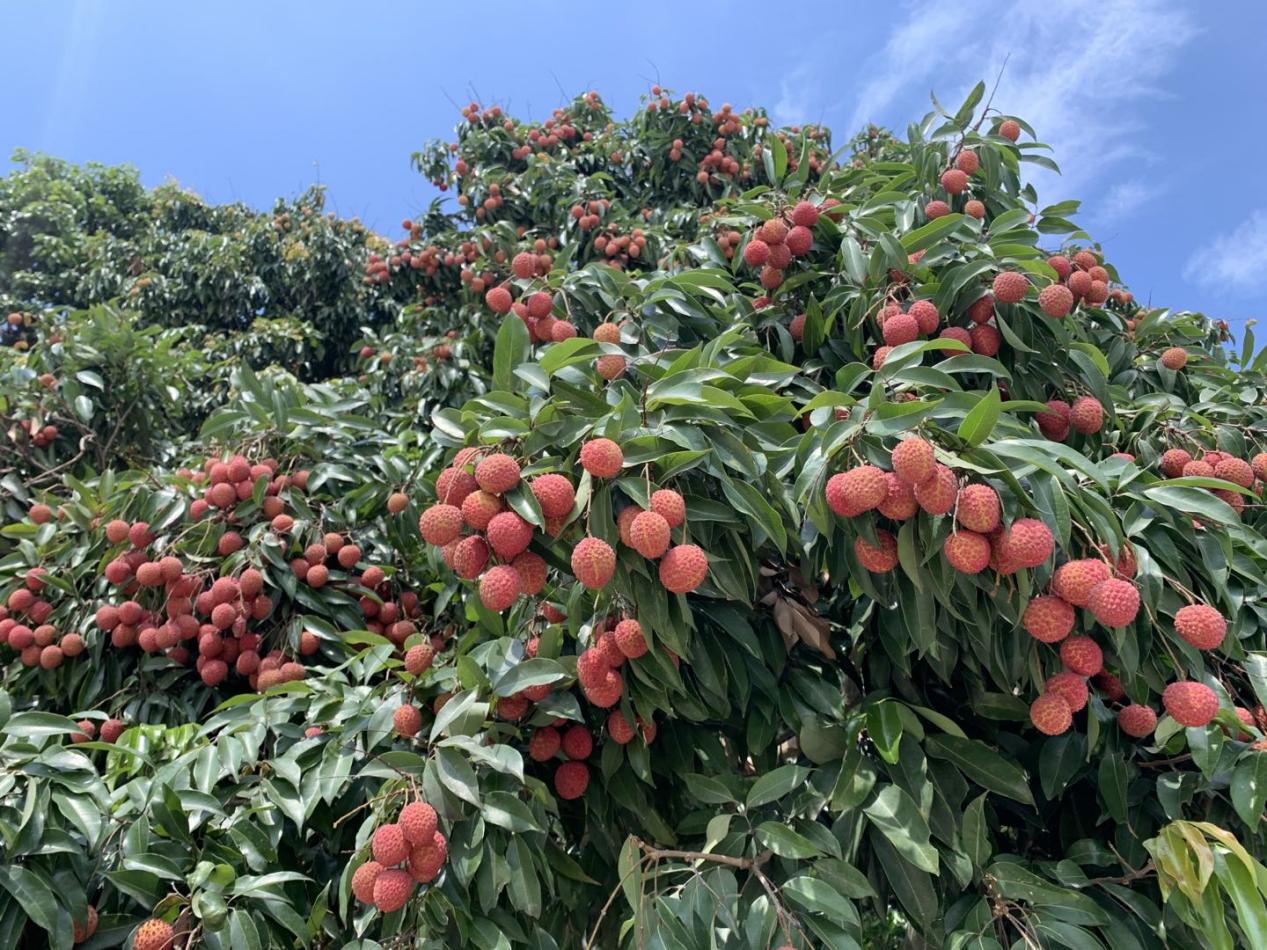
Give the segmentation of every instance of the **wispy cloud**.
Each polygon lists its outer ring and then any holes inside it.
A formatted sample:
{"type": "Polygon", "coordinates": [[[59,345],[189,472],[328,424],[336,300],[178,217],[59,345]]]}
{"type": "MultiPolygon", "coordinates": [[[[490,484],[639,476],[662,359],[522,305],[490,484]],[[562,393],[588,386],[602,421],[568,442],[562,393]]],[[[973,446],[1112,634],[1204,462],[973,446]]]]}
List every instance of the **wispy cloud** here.
{"type": "Polygon", "coordinates": [[[1218,236],[1190,256],[1183,272],[1185,279],[1200,286],[1215,287],[1236,292],[1257,291],[1261,288],[1263,272],[1267,270],[1267,208],[1257,210],[1232,231],[1218,236]]]}
{"type": "Polygon", "coordinates": [[[1143,125],[1130,106],[1165,95],[1159,82],[1176,66],[1180,51],[1199,31],[1191,12],[1174,0],[1069,0],[1055,5],[1034,0],[997,6],[997,29],[984,29],[981,15],[966,16],[962,0],[918,0],[907,5],[885,44],[864,69],[869,78],[856,101],[851,128],[906,112],[933,87],[946,108],[954,109],[978,78],[991,82],[1008,60],[993,106],[1024,118],[1033,125],[1040,140],[1051,145],[1065,175],[1058,198],[1072,194],[1118,160],[1144,157],[1135,141],[1143,125]]]}
{"type": "Polygon", "coordinates": [[[808,64],[799,66],[780,80],[780,98],[771,109],[771,115],[776,125],[801,125],[814,121],[811,115],[811,72],[808,64]]]}
{"type": "Polygon", "coordinates": [[[1096,203],[1094,217],[1102,224],[1116,223],[1130,216],[1136,211],[1159,196],[1165,190],[1163,185],[1135,178],[1118,182],[1107,189],[1104,194],[1096,203]]]}

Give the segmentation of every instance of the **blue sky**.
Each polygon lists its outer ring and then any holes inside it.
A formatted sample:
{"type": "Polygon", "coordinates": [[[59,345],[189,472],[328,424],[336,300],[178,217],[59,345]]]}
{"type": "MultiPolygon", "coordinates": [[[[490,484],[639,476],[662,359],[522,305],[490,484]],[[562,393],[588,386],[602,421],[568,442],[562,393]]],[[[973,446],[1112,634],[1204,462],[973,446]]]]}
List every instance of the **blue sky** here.
{"type": "Polygon", "coordinates": [[[1166,0],[1062,0],[1058,3],[992,0],[917,0],[863,3],[680,2],[667,7],[569,2],[537,4],[346,4],[321,0],[192,4],[139,0],[93,2],[0,0],[7,77],[0,85],[0,154],[21,146],[77,161],[131,162],[149,185],[173,178],[213,201],[241,200],[260,207],[318,181],[327,184],[333,207],[395,237],[399,221],[423,207],[434,193],[409,167],[409,153],[430,137],[448,137],[458,117],[454,104],[476,98],[537,119],[575,93],[597,88],[620,115],[628,115],[652,81],[706,93],[714,104],[766,105],[781,122],[818,121],[832,127],[840,143],[864,120],[902,127],[928,110],[930,89],[952,109],[979,77],[991,80],[1008,58],[995,105],[1027,118],[1054,149],[1065,175],[1037,178],[1042,203],[1081,197],[1083,225],[1099,239],[1140,300],[1206,312],[1238,325],[1267,313],[1267,198],[1260,171],[1267,148],[1267,4],[1250,0],[1206,6],[1166,0]]]}

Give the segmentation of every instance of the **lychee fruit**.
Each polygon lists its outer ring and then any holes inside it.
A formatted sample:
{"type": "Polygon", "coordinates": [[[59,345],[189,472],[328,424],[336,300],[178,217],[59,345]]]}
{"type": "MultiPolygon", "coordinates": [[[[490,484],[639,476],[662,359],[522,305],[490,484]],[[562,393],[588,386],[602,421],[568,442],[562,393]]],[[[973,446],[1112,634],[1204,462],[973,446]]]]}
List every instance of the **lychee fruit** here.
{"type": "Polygon", "coordinates": [[[1030,706],[1030,720],[1037,729],[1046,735],[1053,736],[1062,734],[1068,730],[1072,724],[1072,710],[1063,696],[1054,692],[1042,693],[1030,706]]]}
{"type": "Polygon", "coordinates": [[[919,335],[919,326],[915,318],[908,314],[897,314],[886,321],[882,330],[884,342],[890,346],[896,346],[916,340],[919,335]]]}
{"type": "Polygon", "coordinates": [[[782,243],[786,238],[788,231],[786,224],[778,218],[769,218],[757,229],[757,237],[766,243],[772,245],[782,243]]]}
{"type": "Polygon", "coordinates": [[[393,868],[382,870],[374,882],[374,905],[381,913],[389,913],[400,910],[405,906],[413,892],[415,882],[407,871],[393,868]]]}
{"type": "Polygon", "coordinates": [[[585,762],[573,761],[562,763],[556,770],[554,779],[555,789],[561,799],[568,800],[573,800],[581,797],[586,791],[589,781],[589,772],[585,762]]]}
{"type": "Polygon", "coordinates": [[[132,950],[172,950],[174,943],[174,932],[172,926],[167,922],[157,918],[151,918],[139,925],[132,935],[132,950]]]}
{"type": "Polygon", "coordinates": [[[555,473],[548,473],[535,478],[531,484],[531,489],[540,507],[542,514],[548,518],[563,517],[571,513],[575,503],[575,492],[571,483],[565,476],[555,473]]]}
{"type": "Polygon", "coordinates": [[[967,175],[975,174],[979,167],[980,162],[977,153],[970,149],[964,149],[955,158],[955,167],[963,172],[967,175]]]}
{"type": "Polygon", "coordinates": [[[671,528],[677,527],[684,523],[686,515],[686,510],[683,497],[678,492],[671,489],[659,489],[650,495],[650,510],[656,512],[664,518],[671,528]]]}
{"type": "Polygon", "coordinates": [[[791,214],[791,219],[794,225],[810,228],[816,227],[819,216],[819,211],[811,202],[802,200],[795,205],[791,214]]]}
{"type": "Polygon", "coordinates": [[[431,666],[434,658],[434,651],[429,641],[425,641],[412,646],[406,653],[404,664],[407,672],[415,676],[419,676],[426,672],[431,666]]]}
{"type": "Polygon", "coordinates": [[[882,529],[876,529],[877,545],[873,545],[861,536],[855,539],[854,546],[855,555],[863,568],[873,573],[886,573],[894,569],[898,563],[897,545],[895,537],[889,532],[882,529]]]}
{"type": "Polygon", "coordinates": [[[510,291],[503,287],[494,287],[485,293],[485,301],[489,308],[496,313],[503,314],[507,313],[512,309],[513,301],[510,291]]]}
{"type": "Polygon", "coordinates": [[[1227,623],[1224,617],[1214,608],[1204,604],[1193,604],[1181,608],[1175,613],[1174,624],[1176,633],[1189,644],[1200,650],[1213,650],[1220,646],[1226,635],[1227,623]]]}
{"type": "Polygon", "coordinates": [[[1073,672],[1061,672],[1049,677],[1045,684],[1044,691],[1049,692],[1056,692],[1064,698],[1072,712],[1078,712],[1086,706],[1089,696],[1089,691],[1084,678],[1073,672]]]}
{"type": "Polygon", "coordinates": [[[1083,396],[1074,401],[1071,407],[1069,419],[1070,423],[1074,429],[1083,434],[1092,434],[1100,431],[1102,427],[1104,418],[1104,411],[1099,401],[1091,396],[1083,396]]]}
{"type": "Polygon", "coordinates": [[[557,730],[551,727],[545,727],[535,730],[529,742],[528,750],[530,758],[537,762],[544,762],[553,758],[561,748],[561,739],[557,730]]]}
{"type": "Polygon", "coordinates": [[[442,547],[457,538],[463,526],[463,515],[461,509],[451,504],[440,503],[429,507],[421,514],[419,521],[419,530],[424,540],[433,545],[442,547]]]}
{"type": "Polygon", "coordinates": [[[587,727],[577,724],[569,727],[562,735],[561,746],[563,753],[570,759],[577,761],[587,759],[593,750],[593,739],[587,727]]]}
{"type": "Polygon", "coordinates": [[[1008,119],[1001,122],[996,131],[1001,136],[1008,139],[1013,142],[1018,140],[1020,133],[1020,125],[1014,120],[1008,119]]]}
{"type": "Polygon", "coordinates": [[[533,531],[533,527],[515,512],[504,510],[491,518],[487,527],[487,539],[495,554],[502,560],[511,560],[526,549],[531,542],[533,531]]]}
{"type": "Polygon", "coordinates": [[[940,321],[940,315],[935,305],[930,300],[916,300],[910,306],[907,314],[915,319],[921,334],[929,336],[935,332],[940,321]]]}
{"type": "MultiPolygon", "coordinates": [[[[504,509],[503,501],[497,496],[482,490],[476,490],[468,495],[464,500],[461,507],[463,518],[470,527],[477,531],[485,530],[493,517],[504,509]]],[[[340,562],[342,563],[343,550],[340,550],[340,562]]]]}
{"type": "Polygon", "coordinates": [[[1103,670],[1092,679],[1094,684],[1110,701],[1121,702],[1127,697],[1120,679],[1115,675],[1103,670]]]}
{"type": "Polygon", "coordinates": [[[953,168],[945,171],[941,176],[940,181],[943,188],[948,194],[955,195],[962,193],[966,189],[968,182],[968,174],[964,171],[958,168],[953,168]]]}
{"type": "Polygon", "coordinates": [[[1054,573],[1051,584],[1053,592],[1074,606],[1087,607],[1092,590],[1098,584],[1109,579],[1109,567],[1100,559],[1080,559],[1067,562],[1059,567],[1054,573]]]}
{"type": "Polygon", "coordinates": [[[799,225],[793,227],[789,232],[785,241],[785,245],[794,257],[801,257],[809,252],[813,243],[813,233],[807,228],[799,225]]]}
{"type": "Polygon", "coordinates": [[[976,325],[970,331],[970,339],[973,352],[979,355],[990,357],[996,356],[1002,346],[1002,337],[1000,331],[990,325],[976,325]]]}
{"type": "Polygon", "coordinates": [[[1159,461],[1159,466],[1164,474],[1170,478],[1176,478],[1181,476],[1186,466],[1192,462],[1193,458],[1186,450],[1179,448],[1172,448],[1163,453],[1159,461]]]}
{"type": "Polygon", "coordinates": [[[511,456],[501,453],[497,453],[488,456],[481,460],[475,469],[475,478],[480,488],[490,494],[499,495],[511,490],[520,482],[520,466],[511,456]]]}
{"type": "Polygon", "coordinates": [[[430,804],[420,801],[409,802],[402,808],[397,822],[407,842],[412,845],[429,844],[438,828],[438,820],[436,811],[430,804]]]}
{"type": "Polygon", "coordinates": [[[655,559],[663,555],[670,545],[670,528],[666,518],[654,511],[643,511],[634,518],[629,530],[631,546],[646,558],[655,559]]]}
{"type": "Polygon", "coordinates": [[[883,470],[871,465],[862,465],[833,476],[829,479],[825,489],[827,503],[834,512],[843,517],[852,517],[877,507],[887,497],[888,491],[883,470]]]}
{"type": "Polygon", "coordinates": [[[400,826],[393,823],[379,826],[373,834],[371,847],[374,860],[385,866],[393,866],[404,862],[408,853],[408,843],[400,826]]]}
{"type": "Polygon", "coordinates": [[[580,452],[580,461],[584,469],[595,477],[608,478],[615,477],[620,471],[624,463],[623,454],[618,444],[608,438],[597,438],[584,443],[580,452]]]}
{"type": "Polygon", "coordinates": [[[621,746],[633,740],[636,733],[635,727],[624,716],[620,710],[614,710],[609,716],[606,723],[608,732],[614,742],[621,746]]]}
{"type": "Polygon", "coordinates": [[[673,593],[684,594],[693,591],[703,582],[708,572],[708,559],[703,550],[694,544],[682,544],[671,548],[660,561],[659,572],[660,581],[665,588],[673,593]]]}
{"type": "Polygon", "coordinates": [[[1120,710],[1117,717],[1119,726],[1124,733],[1134,738],[1144,738],[1152,734],[1157,724],[1157,716],[1154,710],[1147,706],[1136,704],[1130,704],[1120,710]]]}
{"type": "Polygon", "coordinates": [[[544,589],[547,578],[547,565],[543,558],[532,552],[524,552],[515,557],[510,564],[520,576],[521,592],[527,596],[532,597],[540,593],[544,589]]]}
{"type": "Polygon", "coordinates": [[[954,472],[946,466],[938,464],[932,476],[923,482],[915,485],[914,492],[918,504],[927,513],[933,515],[944,515],[953,509],[958,493],[958,483],[954,472]]]}
{"type": "Polygon", "coordinates": [[[1064,285],[1057,283],[1044,288],[1039,294],[1038,301],[1040,308],[1049,316],[1055,318],[1065,318],[1073,308],[1074,301],[1073,293],[1064,285]]]}
{"type": "Polygon", "coordinates": [[[933,199],[926,203],[924,210],[926,217],[931,221],[947,215],[951,213],[951,209],[948,203],[939,199],[933,199]]]}
{"type": "Polygon", "coordinates": [[[374,889],[375,882],[384,869],[378,861],[370,860],[357,867],[353,874],[351,881],[351,890],[356,899],[362,903],[368,904],[373,903],[374,889]]]}
{"type": "Polygon", "coordinates": [[[984,535],[969,531],[953,531],[946,539],[943,545],[943,552],[949,564],[957,571],[967,574],[977,574],[989,565],[991,549],[989,541],[984,535]]]}
{"type": "Polygon", "coordinates": [[[436,491],[438,500],[442,503],[460,507],[467,496],[479,487],[473,475],[456,467],[450,467],[441,472],[436,481],[436,491]]]}
{"type": "Polygon", "coordinates": [[[579,542],[573,550],[571,557],[572,574],[588,589],[598,589],[607,585],[614,575],[616,564],[615,553],[608,543],[596,537],[586,537],[579,542]]]}
{"type": "Polygon", "coordinates": [[[614,631],[614,641],[621,652],[626,658],[635,659],[647,654],[648,649],[646,638],[638,621],[632,618],[626,618],[618,623],[614,631]]]}
{"type": "Polygon", "coordinates": [[[1170,684],[1164,689],[1162,699],[1165,710],[1176,722],[1185,727],[1198,728],[1203,727],[1215,718],[1219,709],[1218,697],[1210,687],[1196,681],[1179,681],[1170,684]]]}
{"type": "Polygon", "coordinates": [[[927,480],[934,474],[936,465],[934,447],[923,438],[909,438],[901,441],[892,449],[891,462],[894,474],[908,485],[915,486],[927,480]]]}
{"type": "Polygon", "coordinates": [[[1032,599],[1027,606],[1022,617],[1022,624],[1028,633],[1035,639],[1045,643],[1056,643],[1066,638],[1072,629],[1076,619],[1073,607],[1061,598],[1051,595],[1042,595],[1032,599]]]}
{"type": "Polygon", "coordinates": [[[999,526],[1001,514],[1001,504],[998,494],[992,487],[982,484],[970,484],[959,490],[956,505],[956,518],[959,524],[971,531],[987,535],[999,526]]]}
{"type": "Polygon", "coordinates": [[[1242,459],[1234,457],[1229,457],[1219,460],[1214,468],[1214,476],[1245,488],[1250,488],[1253,484],[1255,476],[1251,465],[1242,459]]]}
{"type": "Polygon", "coordinates": [[[1100,624],[1111,628],[1124,627],[1134,622],[1140,606],[1139,592],[1131,582],[1117,578],[1110,578],[1096,584],[1090,591],[1086,605],[1100,624]]]}
{"type": "Polygon", "coordinates": [[[999,272],[993,280],[992,289],[995,300],[1001,303],[1010,304],[1017,303],[1024,299],[1029,287],[1028,281],[1024,274],[1012,271],[999,272]]]}
{"type": "Polygon", "coordinates": [[[405,738],[416,736],[421,727],[421,715],[418,709],[411,705],[401,705],[393,715],[393,725],[397,734],[405,738]]]}
{"type": "Polygon", "coordinates": [[[763,267],[769,259],[770,251],[769,245],[758,238],[752,238],[744,248],[743,257],[746,263],[755,269],[763,267]]]}
{"type": "Polygon", "coordinates": [[[1181,347],[1170,347],[1163,352],[1160,359],[1161,364],[1166,368],[1175,371],[1182,370],[1186,365],[1188,358],[1187,352],[1181,347]]]}
{"type": "Polygon", "coordinates": [[[489,610],[500,613],[508,609],[520,594],[522,583],[519,574],[511,565],[499,565],[487,570],[480,579],[479,596],[482,603],[489,610]]]}
{"type": "Polygon", "coordinates": [[[979,298],[971,304],[968,310],[968,314],[973,323],[980,325],[986,323],[992,318],[994,311],[994,298],[988,294],[979,298]]]}
{"type": "Polygon", "coordinates": [[[478,535],[470,535],[457,543],[452,554],[452,568],[461,577],[465,579],[473,579],[479,576],[486,566],[490,553],[489,546],[483,537],[478,535]]]}
{"type": "Polygon", "coordinates": [[[1072,270],[1072,266],[1068,258],[1062,255],[1055,255],[1048,258],[1046,262],[1057,274],[1059,280],[1064,281],[1068,278],[1072,270]]]}
{"type": "Polygon", "coordinates": [[[888,492],[885,499],[876,509],[883,517],[899,521],[906,520],[914,516],[919,509],[912,487],[892,472],[885,472],[885,479],[888,492]]]}
{"type": "Polygon", "coordinates": [[[1063,442],[1068,436],[1070,425],[1069,419],[1071,408],[1067,402],[1053,399],[1046,402],[1049,411],[1037,413],[1035,419],[1042,434],[1051,441],[1063,442]]]}
{"type": "Polygon", "coordinates": [[[1091,638],[1084,636],[1072,636],[1065,639],[1061,644],[1059,652],[1061,661],[1068,670],[1081,676],[1094,676],[1103,669],[1103,654],[1101,649],[1091,638]]]}

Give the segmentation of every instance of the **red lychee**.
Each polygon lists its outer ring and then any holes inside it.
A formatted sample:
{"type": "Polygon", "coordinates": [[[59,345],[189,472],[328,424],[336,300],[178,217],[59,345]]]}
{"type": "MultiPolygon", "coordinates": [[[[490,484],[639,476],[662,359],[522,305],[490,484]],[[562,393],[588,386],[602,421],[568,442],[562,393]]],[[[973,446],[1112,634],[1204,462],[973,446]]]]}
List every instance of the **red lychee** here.
{"type": "Polygon", "coordinates": [[[463,520],[462,510],[454,505],[441,503],[429,507],[421,515],[419,521],[419,530],[424,540],[433,545],[442,547],[457,538],[462,528],[463,520]]]}
{"type": "Polygon", "coordinates": [[[1072,710],[1063,696],[1054,692],[1042,693],[1030,706],[1030,720],[1039,731],[1050,736],[1060,735],[1067,731],[1072,724],[1072,710]]]}
{"type": "Polygon", "coordinates": [[[1135,704],[1131,704],[1122,708],[1118,714],[1118,723],[1123,732],[1134,738],[1144,738],[1152,734],[1157,724],[1157,716],[1154,710],[1147,706],[1135,704]]]}
{"type": "Polygon", "coordinates": [[[1218,697],[1210,687],[1196,681],[1179,681],[1170,684],[1164,689],[1162,699],[1165,710],[1176,722],[1185,727],[1196,728],[1204,727],[1217,715],[1219,708],[1218,697]]]}
{"type": "Polygon", "coordinates": [[[1020,125],[1015,120],[1007,119],[998,126],[997,131],[999,135],[1014,142],[1019,138],[1020,132],[1020,125]]]}
{"type": "Polygon", "coordinates": [[[616,564],[615,553],[608,543],[596,537],[586,537],[579,542],[573,550],[571,557],[572,574],[588,589],[598,589],[607,585],[614,575],[616,564]]]}
{"type": "Polygon", "coordinates": [[[1045,402],[1050,411],[1037,413],[1035,419],[1042,434],[1051,441],[1063,442],[1067,437],[1070,427],[1069,419],[1071,408],[1067,402],[1053,399],[1045,402]]]}
{"type": "Polygon", "coordinates": [[[670,528],[666,519],[655,511],[643,511],[633,519],[629,531],[631,546],[646,558],[655,559],[663,555],[670,545],[670,528]]]}
{"type": "Polygon", "coordinates": [[[1189,644],[1200,650],[1212,650],[1218,648],[1224,640],[1227,629],[1227,623],[1224,617],[1214,608],[1204,604],[1193,604],[1181,608],[1175,613],[1174,624],[1176,633],[1189,644]]]}
{"type": "Polygon", "coordinates": [[[544,762],[553,758],[558,752],[561,746],[561,739],[557,730],[549,726],[535,730],[530,740],[528,749],[530,758],[537,762],[544,762]]]}
{"type": "Polygon", "coordinates": [[[1074,606],[1087,607],[1092,589],[1098,584],[1109,579],[1109,567],[1100,559],[1080,559],[1067,562],[1059,567],[1055,572],[1052,579],[1052,591],[1074,606]]]}
{"type": "Polygon", "coordinates": [[[1074,401],[1071,407],[1069,419],[1070,423],[1074,429],[1083,434],[1091,434],[1101,431],[1104,419],[1104,411],[1099,401],[1091,396],[1083,396],[1074,401]]]}
{"type": "Polygon", "coordinates": [[[520,482],[520,466],[511,456],[501,453],[496,453],[486,457],[476,466],[475,477],[480,488],[490,494],[499,495],[511,490],[520,482]]]}
{"type": "Polygon", "coordinates": [[[1074,302],[1073,293],[1065,286],[1061,284],[1051,284],[1040,292],[1038,299],[1039,307],[1049,316],[1055,318],[1065,318],[1073,308],[1074,302]]]}
{"type": "Polygon", "coordinates": [[[684,499],[678,492],[671,489],[659,489],[650,495],[650,509],[663,517],[671,528],[677,527],[684,523],[686,515],[684,499]]]}
{"type": "Polygon", "coordinates": [[[703,550],[694,544],[682,544],[671,548],[660,561],[659,576],[662,585],[669,591],[680,594],[688,593],[694,590],[703,582],[708,572],[708,559],[703,550]]]}
{"type": "Polygon", "coordinates": [[[521,579],[517,571],[509,565],[501,565],[488,569],[480,579],[479,590],[480,599],[485,608],[498,613],[505,611],[512,605],[521,592],[521,579]]]}
{"type": "Polygon", "coordinates": [[[1175,371],[1182,370],[1186,365],[1188,358],[1187,352],[1181,347],[1170,347],[1163,352],[1160,359],[1161,364],[1168,369],[1175,371]]]}
{"type": "Polygon", "coordinates": [[[890,346],[896,346],[916,340],[919,335],[919,325],[915,318],[908,314],[897,314],[886,321],[882,330],[884,342],[890,346]]]}
{"type": "Polygon", "coordinates": [[[988,534],[1000,525],[1001,505],[997,492],[990,486],[978,483],[967,485],[959,491],[956,504],[956,519],[963,527],[980,534],[988,534]]]}
{"type": "Polygon", "coordinates": [[[555,473],[540,475],[532,481],[531,488],[544,516],[548,518],[563,517],[571,513],[575,503],[575,493],[572,484],[565,476],[555,473]]]}
{"type": "Polygon", "coordinates": [[[1072,712],[1078,712],[1086,706],[1089,696],[1089,691],[1084,678],[1073,672],[1062,672],[1049,677],[1044,686],[1045,692],[1056,692],[1064,698],[1072,712]]]}
{"type": "Polygon", "coordinates": [[[893,471],[905,484],[914,486],[926,481],[934,474],[936,465],[934,447],[924,439],[915,437],[902,440],[892,449],[891,460],[893,471]]]}
{"type": "Polygon", "coordinates": [[[1012,271],[999,272],[994,279],[992,289],[995,300],[1001,303],[1010,304],[1016,303],[1024,299],[1029,287],[1028,280],[1024,274],[1012,271]]]}
{"type": "Polygon", "coordinates": [[[381,913],[390,913],[403,908],[412,894],[415,883],[407,871],[391,868],[382,871],[377,877],[374,884],[374,905],[381,913]]]}
{"type": "Polygon", "coordinates": [[[384,869],[382,865],[376,861],[370,860],[357,867],[353,874],[351,881],[351,890],[356,899],[362,903],[368,904],[373,902],[374,885],[378,877],[384,869]]]}
{"type": "Polygon", "coordinates": [[[393,823],[379,826],[375,831],[372,838],[372,851],[374,860],[387,867],[398,865],[404,862],[408,853],[408,843],[400,826],[393,823]]]}
{"type": "Polygon", "coordinates": [[[588,787],[589,779],[589,771],[584,762],[570,761],[562,764],[556,769],[554,782],[556,791],[561,799],[568,800],[573,800],[582,796],[588,787]]]}
{"type": "Polygon", "coordinates": [[[876,529],[876,536],[878,545],[874,546],[861,536],[855,539],[854,547],[855,555],[863,568],[873,573],[886,573],[894,569],[898,564],[897,541],[891,533],[882,529],[876,529]]]}
{"type": "Polygon", "coordinates": [[[485,293],[485,301],[490,309],[499,314],[507,313],[512,309],[513,301],[510,291],[503,287],[494,287],[485,293]]]}
{"type": "Polygon", "coordinates": [[[952,532],[946,539],[943,546],[943,552],[950,566],[961,573],[976,574],[985,569],[989,564],[991,551],[989,540],[983,535],[971,531],[961,530],[952,532]]]}
{"type": "Polygon", "coordinates": [[[944,515],[953,509],[958,493],[958,483],[954,472],[946,466],[938,464],[932,476],[923,482],[916,485],[914,491],[917,502],[924,511],[932,515],[944,515]]]}
{"type": "Polygon", "coordinates": [[[1094,676],[1103,669],[1103,654],[1101,649],[1091,638],[1084,636],[1070,636],[1061,643],[1059,654],[1062,662],[1068,670],[1081,676],[1094,676]]]}
{"type": "Polygon", "coordinates": [[[1193,461],[1192,456],[1186,450],[1179,448],[1172,448],[1163,453],[1159,461],[1159,466],[1164,474],[1170,478],[1176,478],[1182,475],[1185,467],[1193,461]]]}
{"type": "Polygon", "coordinates": [[[495,554],[502,560],[511,560],[526,549],[531,542],[534,527],[513,511],[504,511],[491,518],[487,527],[487,539],[495,554]]]}
{"type": "Polygon", "coordinates": [[[953,168],[945,171],[941,176],[940,181],[943,188],[948,194],[955,195],[962,193],[966,189],[968,182],[968,174],[964,171],[958,168],[953,168]]]}
{"type": "Polygon", "coordinates": [[[646,638],[637,619],[627,618],[618,623],[614,632],[614,640],[623,655],[631,659],[636,659],[646,654],[648,650],[646,638]]]}
{"type": "Polygon", "coordinates": [[[623,454],[618,444],[608,438],[597,438],[584,443],[580,452],[580,461],[584,469],[595,477],[608,478],[615,477],[624,465],[623,454]]]}
{"type": "Polygon", "coordinates": [[[1124,579],[1110,578],[1096,584],[1090,591],[1086,605],[1101,624],[1109,628],[1124,627],[1134,622],[1140,606],[1139,592],[1132,583],[1124,579]]]}
{"type": "Polygon", "coordinates": [[[1060,598],[1052,595],[1042,595],[1032,599],[1027,606],[1022,617],[1022,624],[1028,633],[1035,639],[1045,643],[1054,643],[1065,639],[1072,629],[1075,622],[1075,613],[1073,607],[1060,598]]]}

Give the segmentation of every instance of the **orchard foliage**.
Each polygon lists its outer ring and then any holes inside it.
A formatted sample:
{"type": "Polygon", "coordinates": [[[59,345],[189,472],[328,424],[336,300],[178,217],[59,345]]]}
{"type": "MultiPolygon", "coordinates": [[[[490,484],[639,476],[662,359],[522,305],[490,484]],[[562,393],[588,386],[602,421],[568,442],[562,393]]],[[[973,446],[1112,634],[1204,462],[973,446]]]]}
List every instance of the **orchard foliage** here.
{"type": "Polygon", "coordinates": [[[457,206],[436,203],[393,244],[321,213],[316,193],[268,214],[209,206],[169,186],[145,193],[130,172],[32,160],[0,185],[0,288],[14,308],[0,367],[5,525],[0,531],[0,624],[7,663],[0,706],[1,943],[98,946],[857,947],[1240,947],[1267,942],[1267,603],[1267,356],[1200,315],[1141,307],[1076,218],[1077,202],[1043,206],[1023,171],[1054,164],[1025,122],[982,106],[980,86],[955,114],[936,106],[901,139],[871,127],[834,152],[824,128],[773,129],[765,115],[658,90],[624,123],[591,92],[536,124],[470,105],[453,144],[428,144],[413,161],[457,206]]]}

